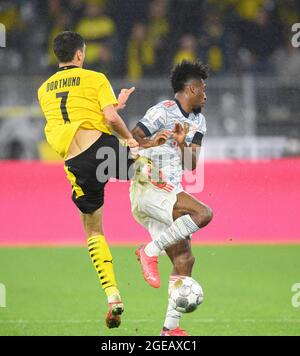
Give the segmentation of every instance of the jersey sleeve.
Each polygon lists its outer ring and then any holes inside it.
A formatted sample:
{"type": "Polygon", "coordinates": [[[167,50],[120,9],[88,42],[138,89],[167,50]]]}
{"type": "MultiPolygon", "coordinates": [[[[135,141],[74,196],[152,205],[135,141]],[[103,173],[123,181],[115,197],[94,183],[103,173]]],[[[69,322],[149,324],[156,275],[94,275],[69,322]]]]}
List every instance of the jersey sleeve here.
{"type": "Polygon", "coordinates": [[[147,112],[143,118],[138,122],[137,126],[142,129],[146,136],[147,137],[151,136],[157,132],[163,130],[165,126],[165,119],[166,115],[163,109],[154,107],[147,111],[147,112]]]}
{"type": "Polygon", "coordinates": [[[197,130],[194,135],[192,142],[192,144],[195,144],[200,146],[202,145],[202,141],[204,136],[205,135],[207,130],[206,125],[206,120],[204,116],[202,115],[201,114],[201,118],[198,125],[197,130]]]}
{"type": "Polygon", "coordinates": [[[110,105],[118,105],[118,102],[116,98],[115,94],[111,85],[107,78],[103,75],[101,77],[101,81],[99,90],[98,99],[102,112],[104,108],[110,105]]]}

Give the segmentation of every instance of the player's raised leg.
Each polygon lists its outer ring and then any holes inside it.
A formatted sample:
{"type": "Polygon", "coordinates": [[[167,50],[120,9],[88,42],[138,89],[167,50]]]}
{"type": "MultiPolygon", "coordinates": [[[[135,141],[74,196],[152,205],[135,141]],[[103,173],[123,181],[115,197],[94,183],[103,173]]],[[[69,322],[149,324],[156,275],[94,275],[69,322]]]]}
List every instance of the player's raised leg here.
{"type": "Polygon", "coordinates": [[[177,200],[173,210],[173,217],[174,221],[167,231],[163,232],[156,240],[148,244],[145,249],[146,253],[150,255],[159,255],[162,251],[179,242],[186,239],[186,238],[199,230],[209,224],[213,216],[212,210],[203,203],[185,192],[182,192],[177,195],[177,200]]]}
{"type": "Polygon", "coordinates": [[[153,259],[158,257],[163,251],[180,242],[185,240],[195,232],[209,224],[213,216],[212,210],[204,204],[192,196],[184,192],[182,192],[177,195],[177,200],[173,208],[173,223],[154,240],[146,245],[146,247],[141,247],[138,253],[144,257],[140,260],[145,278],[150,285],[153,286],[153,281],[159,281],[158,268],[153,269],[153,259]]]}
{"type": "Polygon", "coordinates": [[[81,216],[88,242],[88,247],[91,258],[98,275],[100,283],[107,296],[109,305],[109,310],[106,319],[106,323],[107,327],[112,328],[119,327],[121,321],[120,316],[124,310],[124,306],[121,299],[120,293],[118,289],[113,266],[113,259],[104,235],[102,225],[102,213],[103,207],[90,214],[85,214],[81,213],[81,216]]]}

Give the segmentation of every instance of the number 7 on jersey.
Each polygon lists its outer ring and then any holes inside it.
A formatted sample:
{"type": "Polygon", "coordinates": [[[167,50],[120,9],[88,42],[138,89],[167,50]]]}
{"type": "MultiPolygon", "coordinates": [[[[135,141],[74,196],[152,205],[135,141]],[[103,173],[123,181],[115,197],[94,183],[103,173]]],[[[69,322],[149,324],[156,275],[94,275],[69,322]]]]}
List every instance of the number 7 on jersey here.
{"type": "Polygon", "coordinates": [[[63,118],[65,124],[68,123],[70,123],[70,121],[68,113],[66,106],[69,93],[70,92],[60,92],[62,93],[57,93],[56,96],[57,99],[61,98],[61,103],[60,107],[63,118]]]}

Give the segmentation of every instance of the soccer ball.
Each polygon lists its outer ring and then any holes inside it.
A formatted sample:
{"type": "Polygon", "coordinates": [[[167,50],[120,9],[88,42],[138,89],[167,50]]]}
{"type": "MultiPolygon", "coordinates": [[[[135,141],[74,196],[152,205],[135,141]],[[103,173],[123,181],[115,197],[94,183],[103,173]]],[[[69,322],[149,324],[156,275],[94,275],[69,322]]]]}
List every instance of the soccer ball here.
{"type": "Polygon", "coordinates": [[[183,313],[190,313],[196,310],[199,305],[202,304],[204,297],[202,288],[197,281],[190,277],[182,277],[175,281],[172,287],[169,292],[169,301],[173,308],[177,311],[183,313]]]}

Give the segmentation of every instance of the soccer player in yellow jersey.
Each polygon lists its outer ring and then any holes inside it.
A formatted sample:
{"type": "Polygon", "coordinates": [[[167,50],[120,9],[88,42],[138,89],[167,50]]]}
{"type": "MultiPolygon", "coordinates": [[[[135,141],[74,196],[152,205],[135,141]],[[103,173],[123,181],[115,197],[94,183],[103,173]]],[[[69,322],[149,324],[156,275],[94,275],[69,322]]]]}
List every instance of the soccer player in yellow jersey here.
{"type": "Polygon", "coordinates": [[[127,100],[134,88],[122,90],[118,101],[108,80],[103,74],[83,69],[85,57],[85,44],[83,39],[79,34],[68,31],[57,36],[54,41],[54,52],[59,62],[59,70],[41,85],[38,91],[38,99],[47,121],[45,132],[47,140],[52,147],[65,161],[65,170],[72,187],[72,200],[79,209],[87,238],[90,256],[98,274],[101,285],[108,297],[109,309],[106,319],[106,323],[109,328],[119,327],[121,321],[120,316],[124,309],[114,273],[112,256],[104,235],[102,224],[102,212],[104,201],[104,187],[110,177],[124,178],[124,172],[119,168],[123,156],[124,157],[127,178],[128,168],[132,161],[128,157],[129,149],[133,151],[138,149],[138,144],[133,138],[122,118],[118,115],[117,110],[124,107],[127,100]],[[113,130],[126,142],[128,147],[121,146],[116,136],[112,135],[113,130]],[[113,160],[108,161],[110,166],[106,166],[107,157],[112,151],[113,160]],[[101,170],[101,166],[107,168],[101,170]]]}

